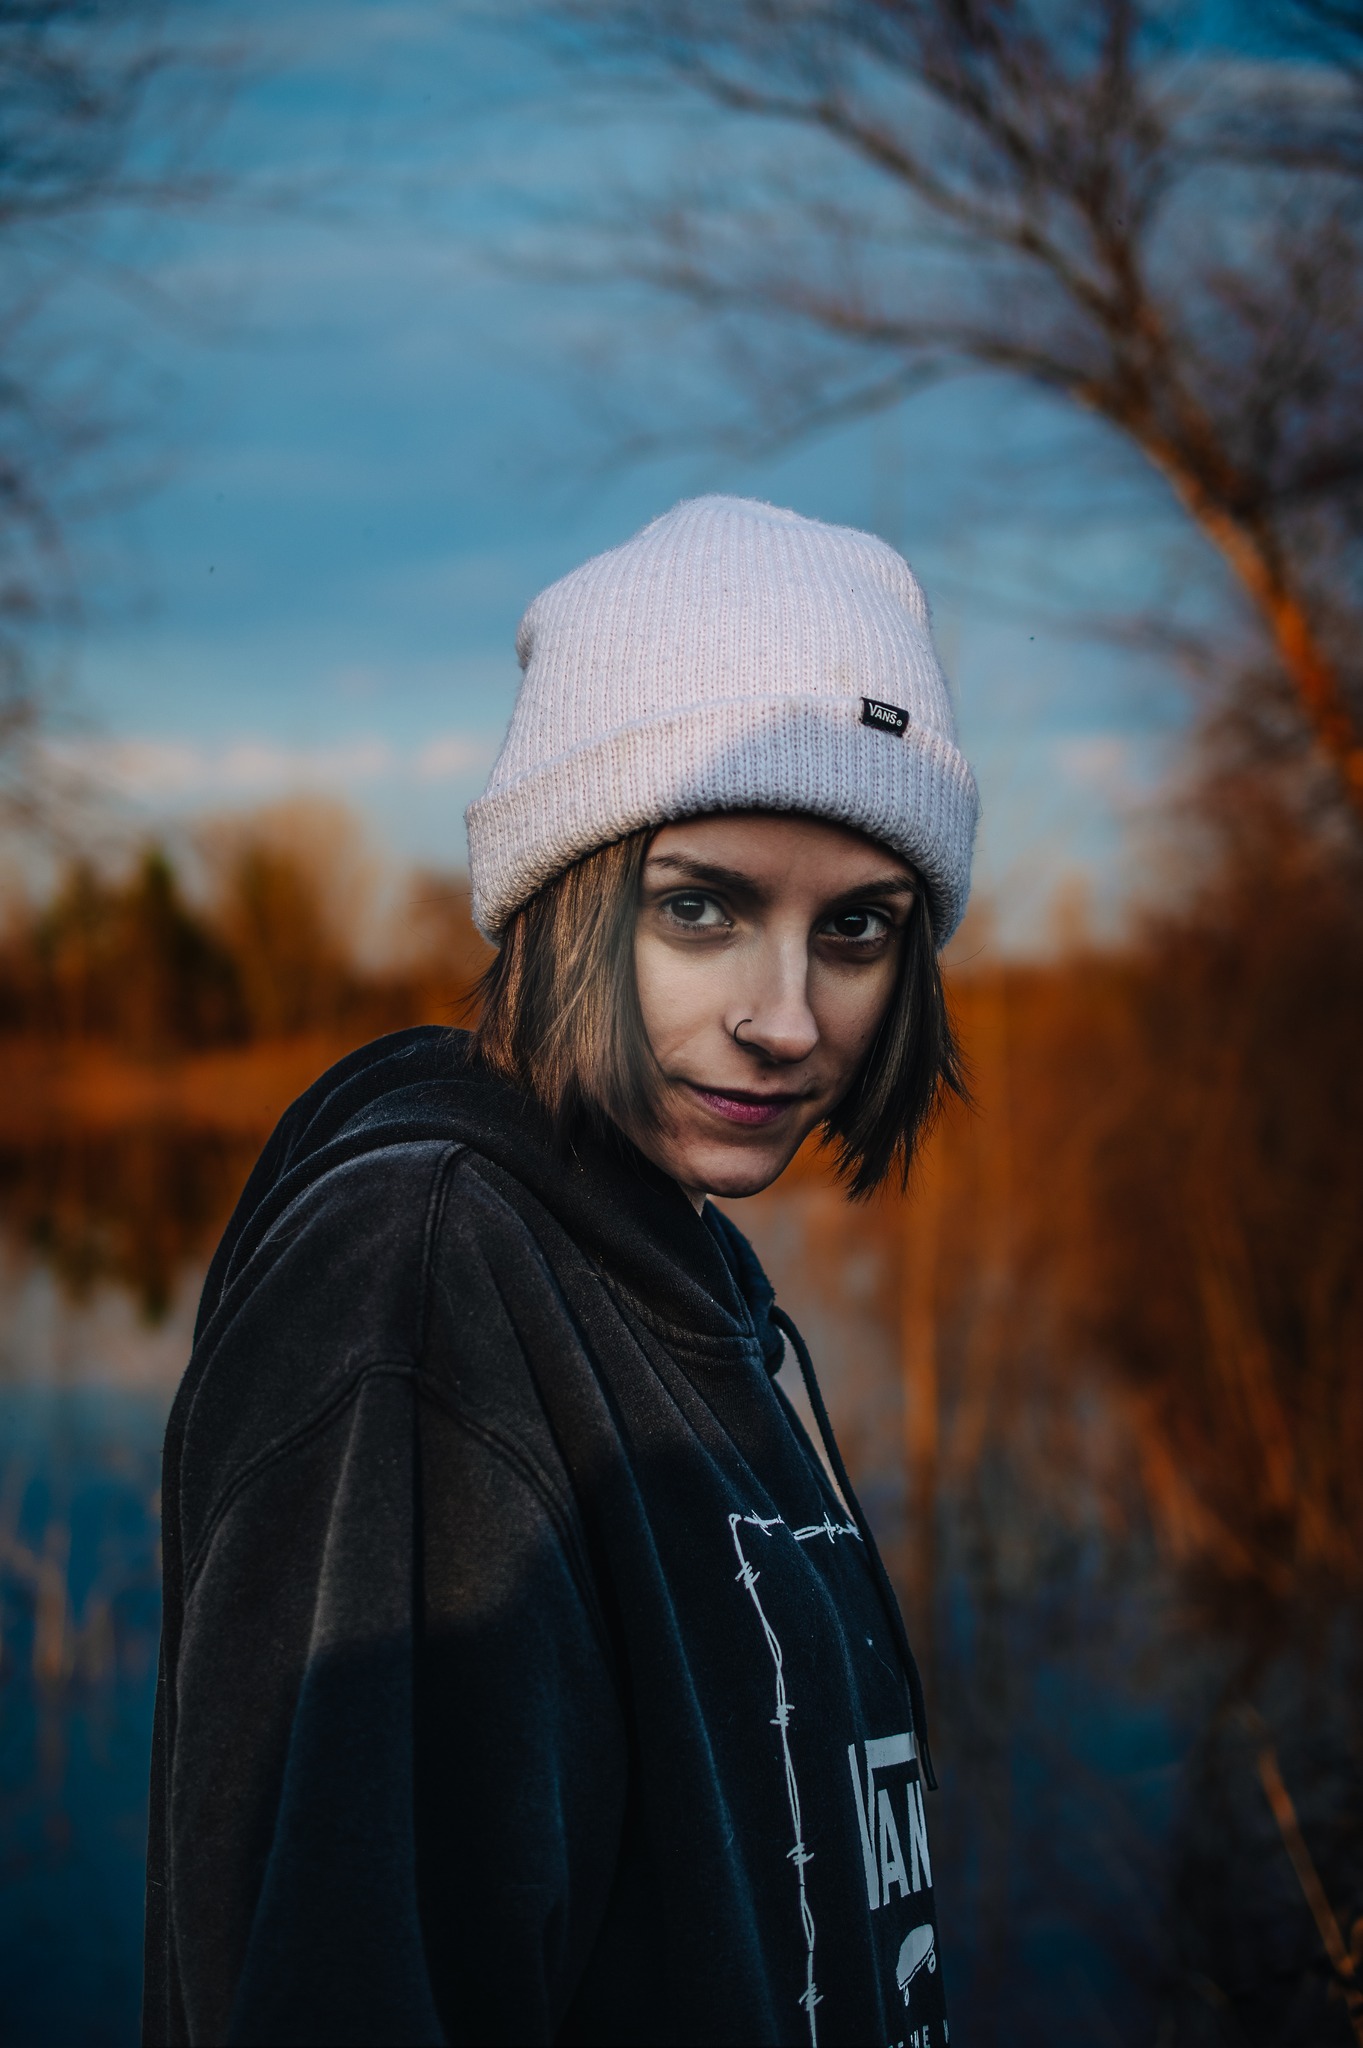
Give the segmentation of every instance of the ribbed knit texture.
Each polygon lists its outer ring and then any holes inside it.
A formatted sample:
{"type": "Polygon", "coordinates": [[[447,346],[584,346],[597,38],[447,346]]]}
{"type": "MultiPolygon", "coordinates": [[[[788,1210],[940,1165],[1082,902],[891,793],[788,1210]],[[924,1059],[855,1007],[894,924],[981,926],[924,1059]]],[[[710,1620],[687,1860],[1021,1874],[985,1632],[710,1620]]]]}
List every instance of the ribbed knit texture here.
{"type": "Polygon", "coordinates": [[[748,809],[802,812],[851,825],[897,850],[918,868],[928,888],[938,943],[950,936],[965,910],[978,802],[975,781],[957,745],[950,694],[934,650],[926,601],[912,570],[891,547],[870,535],[748,500],[713,495],[684,502],[619,547],[587,562],[536,597],[521,622],[516,645],[524,674],[508,732],[484,793],[467,811],[474,917],[494,941],[514,911],[568,863],[637,829],[707,812],[748,809]],[[903,735],[862,723],[863,698],[891,704],[908,716],[903,735]]]}

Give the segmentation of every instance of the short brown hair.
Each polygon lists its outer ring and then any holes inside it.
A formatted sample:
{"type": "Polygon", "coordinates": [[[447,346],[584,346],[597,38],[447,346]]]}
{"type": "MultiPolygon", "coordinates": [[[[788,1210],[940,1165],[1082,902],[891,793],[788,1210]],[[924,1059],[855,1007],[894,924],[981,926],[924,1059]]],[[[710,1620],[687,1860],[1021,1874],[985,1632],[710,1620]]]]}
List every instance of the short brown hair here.
{"type": "MultiPolygon", "coordinates": [[[[607,1118],[628,1131],[656,1128],[657,1067],[642,1018],[634,969],[635,926],[643,869],[653,830],[647,828],[585,856],[551,881],[512,916],[500,950],[479,984],[481,1011],[475,1031],[476,1048],[488,1066],[537,1097],[564,1135],[579,1121],[607,1118]]],[[[850,1088],[825,1124],[825,1140],[835,1147],[837,1175],[853,1198],[865,1197],[890,1179],[906,1185],[915,1150],[949,1092],[965,1100],[967,1091],[944,994],[926,895],[920,888],[904,930],[895,987],[880,1028],[850,1088]]]]}

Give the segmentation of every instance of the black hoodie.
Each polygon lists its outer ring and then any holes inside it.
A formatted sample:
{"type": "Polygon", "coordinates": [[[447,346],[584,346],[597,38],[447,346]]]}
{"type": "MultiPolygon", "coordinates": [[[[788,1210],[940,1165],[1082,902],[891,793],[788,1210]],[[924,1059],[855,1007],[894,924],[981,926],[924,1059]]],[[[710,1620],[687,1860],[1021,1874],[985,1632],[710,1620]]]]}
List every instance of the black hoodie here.
{"type": "Polygon", "coordinates": [[[921,1706],[900,1622],[859,1511],[839,1501],[772,1374],[782,1353],[770,1288],[744,1239],[621,1142],[556,1149],[535,1106],[476,1066],[462,1035],[427,1028],[386,1038],[336,1066],[287,1113],[257,1165],[209,1273],[191,1362],[167,1426],[163,1489],[165,1616],[152,1783],[145,2038],[161,2042],[944,2043],[947,2039],[920,1771],[921,1706]]]}

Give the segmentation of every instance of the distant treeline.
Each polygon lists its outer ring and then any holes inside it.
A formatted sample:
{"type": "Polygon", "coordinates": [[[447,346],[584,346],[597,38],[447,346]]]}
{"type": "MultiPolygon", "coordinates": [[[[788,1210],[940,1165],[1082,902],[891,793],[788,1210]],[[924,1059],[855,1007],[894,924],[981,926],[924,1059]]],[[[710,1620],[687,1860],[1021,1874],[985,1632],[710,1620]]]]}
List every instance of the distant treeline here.
{"type": "Polygon", "coordinates": [[[321,1029],[362,1038],[421,1019],[449,1019],[488,956],[471,923],[467,887],[459,877],[418,875],[391,912],[390,942],[365,963],[359,903],[346,900],[352,877],[343,862],[328,875],[324,852],[270,829],[243,832],[218,855],[207,891],[191,900],[165,847],[149,844],[130,871],[112,876],[85,860],[72,861],[46,903],[13,905],[0,937],[0,1032],[71,1042],[99,1040],[151,1054],[274,1038],[321,1029]]]}

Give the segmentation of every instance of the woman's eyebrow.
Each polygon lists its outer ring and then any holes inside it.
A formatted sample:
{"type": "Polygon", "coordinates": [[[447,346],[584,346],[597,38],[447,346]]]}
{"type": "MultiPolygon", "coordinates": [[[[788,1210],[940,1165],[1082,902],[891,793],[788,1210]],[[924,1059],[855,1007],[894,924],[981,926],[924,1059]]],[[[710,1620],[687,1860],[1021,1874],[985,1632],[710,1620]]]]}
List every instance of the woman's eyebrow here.
{"type": "Polygon", "coordinates": [[[872,879],[866,882],[857,884],[839,893],[835,901],[854,899],[858,901],[896,895],[915,895],[920,887],[917,879],[913,875],[902,874],[872,879]]]}
{"type": "Polygon", "coordinates": [[[751,876],[719,864],[702,861],[683,854],[648,855],[646,870],[669,870],[687,879],[759,897],[764,893],[760,884],[751,876]]]}

